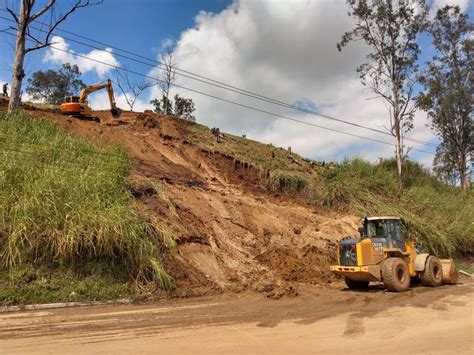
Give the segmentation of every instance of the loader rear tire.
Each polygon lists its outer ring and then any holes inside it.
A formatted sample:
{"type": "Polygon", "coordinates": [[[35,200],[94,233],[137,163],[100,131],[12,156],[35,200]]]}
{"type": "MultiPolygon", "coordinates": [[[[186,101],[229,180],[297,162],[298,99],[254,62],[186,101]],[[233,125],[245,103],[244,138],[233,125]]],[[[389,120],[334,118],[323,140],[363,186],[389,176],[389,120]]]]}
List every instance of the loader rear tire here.
{"type": "Polygon", "coordinates": [[[426,261],[425,267],[424,271],[420,273],[420,278],[423,285],[431,287],[436,287],[441,286],[443,281],[442,279],[443,275],[441,262],[438,257],[434,256],[429,256],[426,261]]]}
{"type": "Polygon", "coordinates": [[[382,269],[382,278],[387,290],[395,292],[402,292],[408,290],[410,283],[410,276],[408,271],[408,267],[405,261],[400,258],[393,257],[385,260],[382,269]]]}
{"type": "Polygon", "coordinates": [[[368,289],[369,281],[360,281],[352,280],[346,277],[345,278],[345,282],[349,289],[368,289]]]}

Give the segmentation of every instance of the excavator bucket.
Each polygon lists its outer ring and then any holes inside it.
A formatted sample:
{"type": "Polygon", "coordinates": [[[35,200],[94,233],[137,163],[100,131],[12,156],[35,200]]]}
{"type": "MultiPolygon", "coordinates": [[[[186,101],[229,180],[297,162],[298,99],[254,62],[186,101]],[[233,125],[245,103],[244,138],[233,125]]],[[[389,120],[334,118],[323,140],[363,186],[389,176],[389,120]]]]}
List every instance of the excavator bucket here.
{"type": "Polygon", "coordinates": [[[453,260],[451,259],[440,259],[440,260],[442,267],[443,279],[443,283],[448,284],[453,284],[457,283],[458,279],[458,272],[455,265],[453,260]]]}
{"type": "Polygon", "coordinates": [[[113,108],[112,110],[111,108],[111,113],[114,118],[119,118],[121,115],[121,109],[119,108],[113,108]]]}

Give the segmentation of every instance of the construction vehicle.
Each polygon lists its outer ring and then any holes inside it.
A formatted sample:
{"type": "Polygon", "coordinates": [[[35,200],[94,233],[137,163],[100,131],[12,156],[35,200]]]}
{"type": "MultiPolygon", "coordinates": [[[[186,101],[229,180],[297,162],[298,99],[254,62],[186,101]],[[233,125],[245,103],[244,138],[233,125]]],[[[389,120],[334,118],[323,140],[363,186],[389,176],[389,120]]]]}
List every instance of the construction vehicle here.
{"type": "Polygon", "coordinates": [[[114,118],[118,118],[121,114],[121,110],[117,107],[113,91],[112,81],[109,78],[107,81],[99,83],[89,86],[85,88],[81,91],[80,96],[72,96],[66,97],[64,101],[60,107],[61,113],[65,115],[71,115],[78,118],[84,117],[88,118],[92,117],[92,111],[90,107],[87,99],[88,95],[99,90],[103,89],[107,89],[110,104],[111,108],[111,113],[114,118]]]}
{"type": "Polygon", "coordinates": [[[456,267],[451,259],[440,260],[437,256],[422,251],[420,245],[413,240],[405,240],[403,230],[403,220],[398,217],[386,216],[382,217],[366,217],[363,221],[363,226],[359,227],[359,237],[344,237],[338,243],[338,265],[331,266],[330,270],[336,274],[344,277],[347,285],[350,289],[367,289],[370,282],[383,282],[388,291],[400,292],[408,290],[412,281],[419,281],[426,286],[436,287],[446,283],[456,283],[458,278],[456,267]]]}

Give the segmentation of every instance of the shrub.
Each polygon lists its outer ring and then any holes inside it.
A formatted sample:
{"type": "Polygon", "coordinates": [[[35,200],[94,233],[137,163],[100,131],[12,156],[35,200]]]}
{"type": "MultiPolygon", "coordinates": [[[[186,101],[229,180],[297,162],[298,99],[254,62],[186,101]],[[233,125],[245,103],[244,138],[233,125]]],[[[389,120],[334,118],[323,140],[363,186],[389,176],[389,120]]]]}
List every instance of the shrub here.
{"type": "Polygon", "coordinates": [[[301,174],[297,173],[289,173],[282,171],[278,170],[271,172],[268,184],[269,191],[288,192],[301,192],[309,187],[309,182],[307,178],[301,174]]]}

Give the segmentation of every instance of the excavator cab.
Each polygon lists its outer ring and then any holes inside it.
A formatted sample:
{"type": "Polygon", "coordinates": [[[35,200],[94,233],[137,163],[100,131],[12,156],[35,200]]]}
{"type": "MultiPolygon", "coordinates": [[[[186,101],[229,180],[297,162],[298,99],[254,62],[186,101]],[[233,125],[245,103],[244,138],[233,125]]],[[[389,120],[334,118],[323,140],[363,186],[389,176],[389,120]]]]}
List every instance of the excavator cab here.
{"type": "Polygon", "coordinates": [[[61,113],[65,115],[81,115],[82,110],[81,109],[81,105],[79,101],[79,96],[69,96],[65,97],[63,102],[61,105],[61,113]]]}
{"type": "Polygon", "coordinates": [[[116,105],[114,96],[112,83],[110,79],[106,81],[101,83],[95,84],[85,88],[81,91],[80,96],[70,96],[66,97],[60,107],[61,113],[65,115],[71,115],[75,117],[86,117],[88,118],[92,116],[92,110],[89,105],[87,99],[88,95],[96,91],[103,89],[107,89],[110,104],[111,108],[110,110],[113,117],[116,118],[120,117],[121,111],[116,105]]]}

